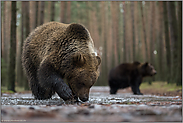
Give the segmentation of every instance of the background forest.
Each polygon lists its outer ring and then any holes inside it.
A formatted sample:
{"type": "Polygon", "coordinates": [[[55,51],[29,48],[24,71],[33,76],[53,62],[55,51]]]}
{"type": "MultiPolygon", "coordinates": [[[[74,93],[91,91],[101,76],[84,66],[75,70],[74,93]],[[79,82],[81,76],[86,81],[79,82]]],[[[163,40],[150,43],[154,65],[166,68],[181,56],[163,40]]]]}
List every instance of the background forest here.
{"type": "Polygon", "coordinates": [[[182,1],[166,2],[153,1],[153,2],[142,1],[134,2],[120,1],[116,2],[106,1],[98,1],[100,2],[92,1],[85,2],[77,1],[66,1],[68,2],[60,1],[56,2],[46,1],[15,2],[5,1],[1,1],[1,86],[5,86],[10,90],[15,91],[15,86],[22,87],[26,90],[29,89],[27,81],[23,71],[22,72],[21,59],[22,45],[28,34],[38,26],[44,23],[52,21],[67,23],[81,23],[89,30],[93,39],[97,53],[102,57],[101,72],[99,79],[95,85],[108,85],[107,79],[110,69],[124,62],[132,62],[134,61],[147,62],[151,63],[157,71],[157,75],[152,78],[143,80],[150,83],[153,81],[165,81],[169,83],[176,83],[176,85],[182,85],[182,1]]]}

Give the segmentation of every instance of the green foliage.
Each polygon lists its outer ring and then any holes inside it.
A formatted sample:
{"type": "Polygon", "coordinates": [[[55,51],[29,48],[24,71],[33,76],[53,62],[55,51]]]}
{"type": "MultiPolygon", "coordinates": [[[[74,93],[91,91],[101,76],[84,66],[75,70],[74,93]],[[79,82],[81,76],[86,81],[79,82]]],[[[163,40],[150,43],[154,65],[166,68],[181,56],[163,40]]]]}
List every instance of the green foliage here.
{"type": "Polygon", "coordinates": [[[152,89],[156,89],[161,90],[159,89],[169,91],[182,90],[182,84],[181,86],[177,86],[176,83],[170,84],[168,84],[168,83],[164,81],[165,82],[161,81],[156,81],[151,83],[153,84],[151,85],[150,85],[146,82],[142,83],[140,87],[140,89],[147,89],[151,90],[152,89]]]}
{"type": "Polygon", "coordinates": [[[55,0],[55,12],[54,10],[55,14],[55,21],[59,21],[58,22],[60,21],[60,15],[59,17],[60,11],[58,11],[60,8],[60,2],[56,2],[55,0]]]}
{"type": "Polygon", "coordinates": [[[80,24],[81,23],[85,24],[87,20],[86,8],[87,10],[86,2],[78,1],[73,1],[71,5],[71,11],[72,9],[71,13],[72,17],[71,15],[71,22],[77,22],[77,24],[80,20],[80,24]]]}
{"type": "MultiPolygon", "coordinates": [[[[16,93],[13,91],[9,90],[8,91],[6,86],[1,86],[1,93],[16,93]]],[[[16,86],[15,88],[16,92],[24,92],[25,91],[24,87],[20,87],[16,86]]]]}

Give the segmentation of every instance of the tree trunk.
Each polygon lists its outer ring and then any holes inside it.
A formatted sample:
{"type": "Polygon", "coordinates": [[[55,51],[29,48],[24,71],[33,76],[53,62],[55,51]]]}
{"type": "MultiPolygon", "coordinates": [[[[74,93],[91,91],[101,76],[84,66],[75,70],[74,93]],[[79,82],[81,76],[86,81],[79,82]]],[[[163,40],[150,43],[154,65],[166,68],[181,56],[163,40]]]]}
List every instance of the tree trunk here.
{"type": "Polygon", "coordinates": [[[99,42],[100,44],[99,39],[99,32],[97,24],[98,25],[97,19],[96,12],[97,11],[93,11],[91,12],[92,18],[92,22],[93,20],[92,24],[92,28],[93,32],[92,30],[93,36],[92,37],[96,48],[99,49],[100,45],[99,42]]]}
{"type": "Polygon", "coordinates": [[[8,0],[7,5],[6,7],[9,8],[5,10],[7,10],[6,13],[6,42],[5,40],[6,44],[5,44],[7,49],[5,50],[8,51],[7,56],[7,63],[9,63],[10,57],[9,58],[10,51],[9,53],[10,49],[9,51],[10,47],[10,42],[11,32],[10,34],[11,30],[11,2],[9,1],[8,0]]]}
{"type": "MultiPolygon", "coordinates": [[[[150,13],[153,15],[150,15],[150,61],[153,66],[155,66],[155,62],[154,57],[155,54],[154,53],[155,47],[154,49],[155,39],[155,21],[153,20],[157,19],[155,17],[155,2],[153,1],[154,2],[150,2],[151,9],[150,13]]],[[[149,80],[149,84],[151,84],[151,80],[149,80]]],[[[154,75],[152,79],[155,80],[155,79],[154,75]]]]}
{"type": "Polygon", "coordinates": [[[163,7],[164,11],[163,16],[164,14],[164,29],[165,33],[164,31],[165,35],[165,39],[166,53],[166,64],[167,62],[166,66],[167,70],[166,68],[167,82],[170,83],[171,75],[171,65],[172,67],[171,62],[171,53],[170,49],[171,51],[170,46],[169,32],[168,19],[167,6],[167,2],[163,2],[163,7]]]}
{"type": "Polygon", "coordinates": [[[39,25],[42,25],[44,22],[44,1],[41,1],[40,4],[40,8],[39,21],[40,19],[39,25]]]}
{"type": "MultiPolygon", "coordinates": [[[[29,12],[29,2],[26,1],[25,4],[25,37],[27,38],[30,32],[30,28],[29,17],[30,19],[29,12]]],[[[29,90],[29,86],[27,80],[28,79],[24,79],[25,84],[24,82],[24,88],[25,90],[29,90]]]]}
{"type": "Polygon", "coordinates": [[[108,70],[109,70],[113,67],[112,64],[112,60],[113,50],[115,49],[112,49],[112,45],[113,47],[112,42],[113,44],[112,39],[113,41],[112,33],[113,29],[112,31],[112,19],[111,15],[112,17],[111,12],[111,8],[110,4],[112,3],[109,2],[107,6],[108,8],[107,7],[108,12],[107,10],[108,15],[107,13],[107,20],[106,18],[107,24],[107,28],[108,26],[107,31],[108,29],[107,38],[108,36],[107,40],[108,44],[108,49],[107,47],[108,51],[108,56],[109,54],[108,61],[108,70]]]}
{"type": "Polygon", "coordinates": [[[56,20],[54,19],[55,15],[55,1],[51,1],[51,21],[52,21],[56,20]]]}
{"type": "Polygon", "coordinates": [[[5,46],[5,32],[4,34],[5,26],[5,1],[3,2],[1,2],[1,9],[2,7],[1,16],[2,14],[1,19],[1,24],[2,22],[1,27],[1,59],[2,57],[4,61],[5,59],[5,48],[4,50],[5,46]]]}
{"type": "Polygon", "coordinates": [[[37,27],[39,22],[38,23],[39,18],[38,20],[39,16],[38,18],[39,6],[39,2],[38,1],[34,1],[36,2],[35,5],[35,29],[37,27]]]}
{"type": "Polygon", "coordinates": [[[67,4],[67,23],[70,23],[71,19],[71,1],[68,1],[67,4]]]}
{"type": "Polygon", "coordinates": [[[124,9],[123,16],[123,33],[124,31],[123,40],[123,62],[127,62],[126,49],[126,27],[125,29],[126,25],[126,11],[125,2],[123,2],[123,11],[124,9]]]}
{"type": "Polygon", "coordinates": [[[132,30],[133,36],[132,34],[133,40],[133,50],[132,48],[133,52],[133,61],[137,60],[136,59],[136,53],[135,48],[136,50],[135,41],[135,29],[134,16],[134,2],[131,2],[131,11],[132,25],[132,30]]]}
{"type": "Polygon", "coordinates": [[[5,1],[1,3],[2,7],[2,11],[1,11],[2,13],[1,20],[2,18],[1,23],[2,21],[1,28],[1,43],[2,41],[1,45],[1,49],[2,47],[1,52],[2,50],[1,55],[1,83],[2,81],[1,86],[7,86],[7,63],[8,62],[7,55],[8,51],[7,53],[6,46],[7,48],[6,44],[7,40],[6,42],[6,25],[5,27],[6,23],[6,8],[7,10],[6,5],[6,1],[5,1]]]}
{"type": "Polygon", "coordinates": [[[172,76],[172,80],[175,84],[176,83],[178,82],[177,77],[178,73],[179,74],[178,72],[180,72],[177,70],[181,68],[178,68],[178,55],[181,54],[177,52],[178,50],[178,33],[177,28],[178,30],[177,26],[178,28],[177,22],[175,8],[175,2],[169,1],[167,5],[168,5],[168,12],[170,31],[170,35],[172,50],[172,60],[173,58],[172,65],[172,70],[173,72],[171,78],[172,76]]]}
{"type": "MultiPolygon", "coordinates": [[[[10,26],[11,21],[10,23],[11,19],[11,11],[10,7],[11,5],[9,4],[12,4],[8,1],[4,1],[4,26],[3,24],[4,28],[3,31],[4,29],[4,52],[5,50],[4,54],[4,58],[3,56],[5,63],[10,63],[9,62],[9,55],[10,41],[10,28],[11,24],[10,26]]],[[[6,65],[8,68],[8,64],[6,65]]]]}
{"type": "Polygon", "coordinates": [[[159,78],[162,82],[164,79],[164,67],[163,63],[164,59],[163,54],[163,32],[162,34],[163,30],[163,17],[162,19],[163,13],[163,2],[162,1],[157,3],[159,3],[159,10],[158,8],[159,12],[159,20],[158,18],[159,23],[158,21],[159,26],[157,27],[159,27],[158,34],[158,47],[157,45],[158,51],[158,62],[159,64],[158,65],[160,69],[159,70],[159,74],[160,72],[159,77],[161,78],[159,78]]]}
{"type": "Polygon", "coordinates": [[[182,69],[181,71],[182,67],[182,1],[178,1],[177,4],[178,2],[178,55],[179,53],[178,58],[178,79],[177,77],[178,81],[177,79],[177,85],[181,85],[182,83],[182,69]]]}
{"type": "Polygon", "coordinates": [[[119,16],[118,16],[120,11],[119,6],[119,1],[116,1],[115,3],[115,7],[116,21],[115,25],[116,29],[115,27],[116,33],[116,65],[120,64],[120,52],[121,54],[120,50],[121,52],[120,47],[121,49],[120,45],[119,32],[119,16]]]}
{"type": "Polygon", "coordinates": [[[61,10],[60,15],[60,22],[65,23],[66,21],[65,14],[66,2],[65,1],[61,1],[60,6],[61,10]]]}
{"type": "Polygon", "coordinates": [[[21,58],[22,50],[23,42],[25,38],[24,31],[25,13],[24,12],[26,8],[25,7],[24,2],[21,2],[21,26],[20,30],[21,34],[21,38],[19,39],[21,39],[19,43],[19,47],[17,55],[17,72],[16,77],[17,75],[17,80],[18,86],[23,87],[24,80],[23,79],[24,73],[23,75],[23,70],[21,62],[21,58]]]}
{"type": "Polygon", "coordinates": [[[148,51],[147,40],[146,36],[145,23],[145,19],[144,21],[145,17],[144,19],[143,8],[142,3],[140,3],[141,9],[142,23],[143,31],[144,35],[143,33],[144,37],[145,51],[146,61],[148,61],[149,60],[148,55],[148,51]]]}
{"type": "Polygon", "coordinates": [[[10,57],[8,72],[8,90],[10,90],[14,92],[15,92],[15,64],[16,58],[15,60],[16,52],[16,20],[17,22],[16,17],[16,2],[14,1],[12,1],[11,12],[11,31],[10,46],[10,50],[9,59],[10,57]]]}
{"type": "Polygon", "coordinates": [[[102,14],[101,19],[101,24],[102,28],[101,32],[102,32],[101,36],[101,40],[103,44],[102,45],[103,49],[102,53],[102,57],[103,61],[101,62],[103,62],[102,67],[102,72],[101,74],[103,83],[104,86],[106,81],[107,83],[107,79],[106,76],[108,76],[108,72],[106,71],[108,71],[107,66],[107,42],[106,35],[107,37],[106,32],[106,16],[105,12],[106,14],[105,6],[106,8],[105,3],[104,1],[99,2],[101,3],[101,16],[102,14]]]}
{"type": "Polygon", "coordinates": [[[112,55],[111,61],[112,60],[111,65],[113,68],[116,64],[116,38],[115,33],[116,35],[115,24],[116,19],[115,21],[116,18],[115,15],[115,10],[113,9],[115,9],[114,5],[114,1],[111,1],[111,13],[112,21],[111,19],[112,25],[112,37],[113,41],[112,46],[112,53],[111,51],[112,55]]]}
{"type": "Polygon", "coordinates": [[[30,21],[29,7],[29,2],[26,1],[24,4],[25,4],[25,37],[27,38],[30,32],[30,23],[29,19],[30,21]]]}
{"type": "MultiPolygon", "coordinates": [[[[35,20],[36,16],[35,15],[35,3],[37,2],[33,1],[30,1],[29,5],[30,3],[30,8],[29,6],[30,10],[30,29],[31,31],[35,29],[35,23],[36,25],[35,20]]],[[[22,22],[21,21],[21,23],[22,23],[22,22]]]]}
{"type": "Polygon", "coordinates": [[[136,11],[137,15],[136,13],[137,21],[136,23],[137,27],[136,29],[137,33],[137,40],[138,38],[137,43],[139,45],[135,46],[137,47],[137,53],[135,54],[137,54],[136,58],[137,56],[139,62],[143,57],[142,54],[142,45],[141,41],[142,43],[141,32],[141,15],[140,11],[141,13],[139,6],[140,1],[139,3],[137,0],[136,5],[136,11]]]}

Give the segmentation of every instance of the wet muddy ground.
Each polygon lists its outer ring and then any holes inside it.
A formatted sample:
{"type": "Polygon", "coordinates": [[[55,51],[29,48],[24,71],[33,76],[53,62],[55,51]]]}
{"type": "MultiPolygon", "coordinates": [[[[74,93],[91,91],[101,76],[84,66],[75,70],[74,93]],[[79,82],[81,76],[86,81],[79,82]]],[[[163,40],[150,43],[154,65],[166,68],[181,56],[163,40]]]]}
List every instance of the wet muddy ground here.
{"type": "Polygon", "coordinates": [[[124,90],[120,92],[116,95],[109,95],[109,87],[95,87],[97,86],[91,88],[89,101],[82,103],[77,103],[65,102],[56,95],[53,96],[52,99],[46,100],[35,100],[31,93],[26,93],[22,94],[18,93],[12,94],[1,94],[1,121],[30,121],[34,122],[41,121],[59,121],[72,122],[101,121],[120,121],[118,122],[127,121],[132,121],[130,122],[137,121],[162,121],[166,122],[171,121],[175,121],[182,122],[182,96],[168,96],[146,95],[148,94],[142,95],[134,95],[129,91],[124,90]]]}

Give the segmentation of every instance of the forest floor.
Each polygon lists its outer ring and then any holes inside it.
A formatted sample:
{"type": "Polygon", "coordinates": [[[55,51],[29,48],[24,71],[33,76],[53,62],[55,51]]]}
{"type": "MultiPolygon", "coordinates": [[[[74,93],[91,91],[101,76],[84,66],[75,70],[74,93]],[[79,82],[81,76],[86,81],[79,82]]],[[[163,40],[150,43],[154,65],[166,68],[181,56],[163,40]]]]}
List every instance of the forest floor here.
{"type": "Polygon", "coordinates": [[[110,122],[114,121],[119,122],[125,121],[134,122],[148,121],[157,122],[166,122],[171,121],[182,122],[182,87],[177,87],[172,85],[170,86],[164,83],[154,83],[150,86],[147,84],[143,84],[141,87],[141,91],[145,95],[133,95],[130,88],[123,89],[119,90],[116,95],[109,95],[109,86],[93,86],[90,91],[90,97],[89,101],[82,103],[75,103],[65,102],[56,95],[54,95],[51,99],[47,100],[35,100],[30,92],[7,93],[1,92],[1,121],[20,121],[43,122],[47,121],[72,122],[102,121],[102,122],[106,121],[110,122]]]}

